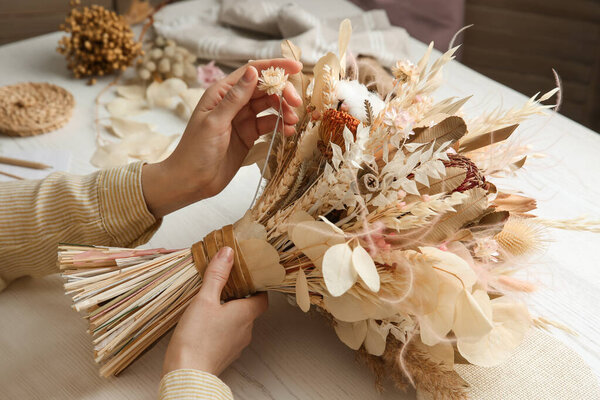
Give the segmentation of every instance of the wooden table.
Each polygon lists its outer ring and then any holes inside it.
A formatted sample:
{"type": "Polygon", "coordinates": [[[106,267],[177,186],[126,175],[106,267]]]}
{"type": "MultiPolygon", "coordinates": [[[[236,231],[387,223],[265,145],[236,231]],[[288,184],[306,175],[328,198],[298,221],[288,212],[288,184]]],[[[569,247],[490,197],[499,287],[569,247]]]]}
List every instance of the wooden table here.
{"type": "MultiPolygon", "coordinates": [[[[71,301],[63,294],[60,278],[56,275],[43,279],[21,279],[0,294],[0,397],[12,399],[97,399],[154,398],[159,380],[162,358],[169,339],[164,338],[118,378],[106,380],[98,377],[85,322],[69,306],[71,301]]],[[[317,315],[306,316],[297,307],[291,307],[283,296],[271,295],[269,310],[256,324],[253,342],[240,359],[223,373],[222,378],[232,389],[237,399],[389,399],[414,398],[414,394],[403,395],[388,385],[383,395],[376,394],[371,373],[355,361],[355,354],[339,341],[331,328],[317,315]]],[[[523,123],[519,138],[547,158],[531,160],[517,178],[509,182],[496,181],[497,185],[519,190],[539,200],[538,215],[549,218],[567,218],[581,215],[600,216],[600,136],[559,114],[523,123]]],[[[532,308],[547,317],[562,322],[578,332],[578,337],[555,333],[587,361],[596,374],[600,377],[600,285],[599,236],[587,233],[548,231],[549,242],[545,252],[532,261],[527,271],[540,283],[540,290],[528,299],[532,308]]],[[[54,51],[60,33],[55,33],[0,47],[0,86],[25,81],[45,81],[60,85],[72,92],[77,102],[73,117],[67,126],[55,132],[29,138],[0,137],[0,153],[10,155],[11,151],[45,148],[70,150],[73,154],[71,173],[84,174],[94,170],[89,161],[94,149],[93,99],[107,80],[102,80],[95,86],[86,86],[84,81],[72,79],[65,67],[65,60],[54,51]]],[[[190,245],[210,231],[240,218],[249,205],[258,177],[256,166],[242,169],[227,188],[219,195],[169,215],[148,246],[159,247],[182,247],[190,245]]],[[[455,62],[446,67],[445,78],[449,83],[439,92],[439,96],[475,94],[465,110],[468,116],[495,107],[500,101],[507,107],[521,105],[527,98],[455,62]]],[[[359,11],[353,6],[340,0],[323,8],[349,14],[359,11]]],[[[410,59],[417,60],[426,48],[421,42],[410,40],[410,59]]],[[[174,120],[166,123],[172,132],[184,127],[174,120]]]]}

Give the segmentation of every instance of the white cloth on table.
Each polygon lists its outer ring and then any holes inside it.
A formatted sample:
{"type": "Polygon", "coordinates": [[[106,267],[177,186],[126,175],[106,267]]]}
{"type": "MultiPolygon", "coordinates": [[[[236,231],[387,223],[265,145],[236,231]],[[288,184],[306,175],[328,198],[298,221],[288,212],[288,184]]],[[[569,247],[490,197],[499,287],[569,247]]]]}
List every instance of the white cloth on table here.
{"type": "MultiPolygon", "coordinates": [[[[343,18],[320,18],[294,3],[282,5],[274,2],[245,0],[241,1],[227,0],[220,2],[212,2],[208,7],[206,1],[198,0],[178,3],[162,10],[155,17],[154,27],[157,33],[175,41],[191,50],[201,59],[214,60],[222,64],[235,67],[245,64],[249,59],[264,59],[281,57],[281,42],[285,37],[302,49],[302,62],[308,67],[314,65],[320,57],[329,52],[338,53],[338,35],[339,25],[343,18]]],[[[407,57],[409,36],[404,29],[392,26],[384,10],[373,10],[350,17],[353,30],[349,48],[352,53],[373,56],[383,65],[390,67],[399,59],[407,57]]]]}

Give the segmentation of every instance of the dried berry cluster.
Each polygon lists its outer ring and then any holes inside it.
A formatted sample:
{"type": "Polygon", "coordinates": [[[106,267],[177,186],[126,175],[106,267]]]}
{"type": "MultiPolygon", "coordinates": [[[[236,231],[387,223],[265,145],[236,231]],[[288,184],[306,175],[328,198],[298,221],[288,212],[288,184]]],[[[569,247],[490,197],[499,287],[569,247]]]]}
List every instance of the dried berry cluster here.
{"type": "Polygon", "coordinates": [[[115,13],[100,6],[94,5],[90,7],[80,7],[80,0],[73,0],[71,4],[72,9],[59,29],[71,34],[61,38],[58,44],[57,51],[66,56],[69,68],[77,78],[91,76],[103,76],[120,70],[124,70],[131,65],[137,56],[143,53],[141,43],[136,42],[132,31],[123,18],[115,13]]]}
{"type": "Polygon", "coordinates": [[[195,83],[197,74],[195,64],[196,56],[184,48],[176,45],[174,41],[158,36],[146,51],[142,60],[139,60],[137,69],[138,75],[142,80],[155,80],[160,81],[175,77],[186,81],[195,83]]]}

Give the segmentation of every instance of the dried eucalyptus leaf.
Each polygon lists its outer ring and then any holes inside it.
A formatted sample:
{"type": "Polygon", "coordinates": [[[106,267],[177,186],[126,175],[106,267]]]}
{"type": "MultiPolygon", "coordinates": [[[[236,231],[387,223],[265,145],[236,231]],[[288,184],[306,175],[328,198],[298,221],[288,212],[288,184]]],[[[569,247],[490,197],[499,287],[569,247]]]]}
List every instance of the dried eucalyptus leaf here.
{"type": "Polygon", "coordinates": [[[506,361],[523,340],[528,330],[531,326],[531,320],[527,308],[524,304],[516,303],[512,303],[501,297],[496,299],[492,300],[491,305],[493,320],[493,329],[487,334],[477,341],[467,341],[459,339],[457,343],[457,347],[461,355],[471,363],[483,367],[494,367],[506,361]]]}
{"type": "Polygon", "coordinates": [[[375,263],[367,251],[361,246],[357,245],[352,252],[352,264],[355,271],[369,289],[373,292],[378,292],[380,288],[380,278],[375,263]]]}
{"type": "Polygon", "coordinates": [[[246,262],[251,278],[256,290],[265,290],[269,287],[281,284],[285,277],[285,268],[279,264],[279,255],[276,249],[264,240],[256,239],[249,239],[239,242],[240,248],[246,262]]]}
{"type": "Polygon", "coordinates": [[[298,271],[295,289],[296,301],[301,310],[305,312],[308,312],[310,308],[310,299],[307,280],[303,269],[301,267],[298,271]]]}
{"type": "Polygon", "coordinates": [[[389,327],[388,329],[383,328],[372,319],[369,319],[367,325],[367,333],[364,344],[365,348],[369,354],[376,356],[381,356],[385,351],[387,335],[389,331],[389,327]]]}
{"type": "Polygon", "coordinates": [[[334,327],[336,333],[341,341],[349,347],[354,350],[358,350],[362,345],[366,337],[367,333],[367,322],[363,320],[355,322],[347,322],[336,320],[334,327]]]}
{"type": "Polygon", "coordinates": [[[342,295],[353,286],[357,278],[357,274],[352,264],[352,250],[347,243],[341,243],[328,248],[323,257],[322,266],[323,277],[326,286],[331,295],[336,297],[342,295]]]}
{"type": "Polygon", "coordinates": [[[467,290],[463,290],[459,295],[456,302],[455,317],[452,329],[459,340],[468,341],[475,341],[479,340],[493,329],[493,325],[491,316],[487,315],[488,309],[489,298],[485,299],[481,294],[473,295],[467,290]]]}
{"type": "Polygon", "coordinates": [[[332,246],[340,243],[344,243],[344,237],[337,233],[328,225],[320,221],[307,221],[296,224],[290,234],[290,238],[297,248],[305,254],[314,264],[317,268],[321,268],[325,252],[332,246]]]}

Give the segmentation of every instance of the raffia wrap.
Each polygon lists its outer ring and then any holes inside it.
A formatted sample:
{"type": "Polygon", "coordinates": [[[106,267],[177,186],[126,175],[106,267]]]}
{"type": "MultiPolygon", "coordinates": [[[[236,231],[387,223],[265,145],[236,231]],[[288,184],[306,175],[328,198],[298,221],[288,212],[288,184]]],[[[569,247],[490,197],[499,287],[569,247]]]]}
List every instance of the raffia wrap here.
{"type": "Polygon", "coordinates": [[[245,297],[256,292],[249,269],[241,249],[234,233],[233,225],[227,225],[206,235],[204,239],[194,244],[191,249],[195,265],[201,277],[202,277],[210,261],[222,247],[227,246],[234,250],[234,260],[229,279],[224,288],[221,296],[223,300],[245,297]]]}

